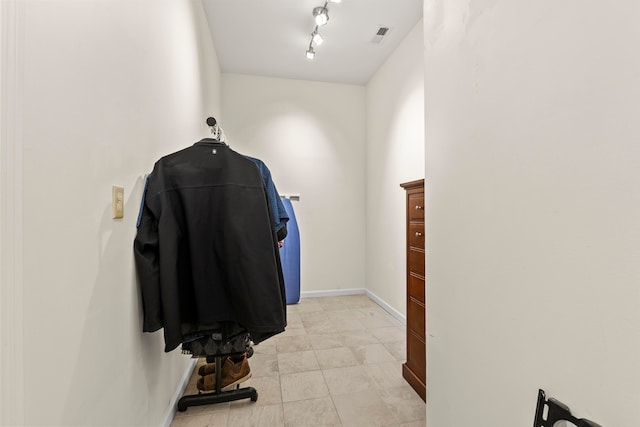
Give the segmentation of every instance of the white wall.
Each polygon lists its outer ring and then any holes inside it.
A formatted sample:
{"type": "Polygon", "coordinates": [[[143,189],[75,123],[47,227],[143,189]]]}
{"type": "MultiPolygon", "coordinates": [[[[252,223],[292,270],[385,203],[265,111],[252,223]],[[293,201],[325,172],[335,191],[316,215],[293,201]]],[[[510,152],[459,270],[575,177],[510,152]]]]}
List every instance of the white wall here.
{"type": "Polygon", "coordinates": [[[424,4],[425,33],[426,151],[427,188],[426,192],[428,341],[427,346],[427,424],[433,426],[519,426],[532,424],[538,387],[569,405],[577,416],[589,418],[605,426],[630,427],[640,426],[640,245],[639,140],[640,58],[637,54],[639,3],[633,0],[606,3],[509,0],[426,0],[424,4]]]}
{"type": "Polygon", "coordinates": [[[230,74],[222,74],[223,117],[220,121],[232,148],[241,153],[262,159],[268,165],[280,194],[300,194],[300,201],[293,202],[301,238],[301,292],[342,291],[365,288],[364,275],[364,229],[365,88],[361,86],[346,85],[230,74]]]}
{"type": "Polygon", "coordinates": [[[14,138],[15,122],[14,108],[16,87],[14,83],[15,67],[9,67],[9,61],[14,55],[15,28],[13,24],[15,12],[14,1],[0,2],[0,186],[0,424],[5,425],[5,420],[14,420],[22,414],[23,389],[21,380],[13,372],[22,372],[22,316],[17,313],[14,307],[23,305],[21,289],[15,282],[20,270],[18,267],[21,259],[16,231],[20,230],[21,210],[16,201],[16,188],[20,184],[14,180],[10,180],[20,162],[20,153],[6,142],[14,138]]]}
{"type": "Polygon", "coordinates": [[[366,207],[366,284],[367,290],[402,315],[406,317],[406,230],[405,192],[398,184],[424,178],[424,71],[422,54],[423,48],[423,24],[422,19],[402,42],[386,62],[374,75],[367,85],[366,207]]]}
{"type": "MultiPolygon", "coordinates": [[[[23,369],[16,371],[10,357],[2,359],[2,372],[22,387],[18,411],[3,413],[2,425],[160,425],[166,421],[168,406],[191,360],[177,351],[164,355],[162,333],[142,334],[140,299],[133,266],[132,245],[144,174],[150,171],[154,161],[162,155],[192,144],[207,133],[206,115],[220,113],[219,68],[199,0],[85,1],[15,1],[17,26],[13,34],[17,54],[3,70],[16,70],[13,83],[18,91],[11,102],[18,111],[3,115],[3,121],[15,113],[14,134],[2,138],[3,152],[17,151],[16,174],[2,177],[20,191],[19,207],[3,207],[3,213],[22,213],[16,222],[24,224],[12,241],[23,263],[15,281],[2,283],[3,296],[19,288],[23,303],[6,316],[23,321],[23,335],[11,337],[22,344],[23,369]],[[111,185],[125,187],[125,218],[120,220],[111,219],[111,185]]],[[[16,267],[3,253],[3,266],[16,267]]],[[[3,61],[10,56],[3,46],[3,61]]],[[[3,197],[10,192],[3,185],[3,197]]]]}

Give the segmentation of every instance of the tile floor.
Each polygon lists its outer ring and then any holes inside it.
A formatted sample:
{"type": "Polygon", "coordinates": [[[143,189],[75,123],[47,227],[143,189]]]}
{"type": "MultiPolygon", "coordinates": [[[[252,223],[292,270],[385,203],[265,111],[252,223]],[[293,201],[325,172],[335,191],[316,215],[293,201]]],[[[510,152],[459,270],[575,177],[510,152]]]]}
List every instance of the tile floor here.
{"type": "MultiPolygon", "coordinates": [[[[299,304],[288,306],[288,325],[286,331],[254,347],[254,354],[249,360],[253,377],[240,386],[253,386],[258,392],[257,403],[246,399],[233,402],[191,407],[184,412],[177,412],[170,427],[226,427],[263,426],[267,427],[328,426],[361,427],[387,426],[392,427],[425,427],[425,404],[402,377],[401,366],[405,359],[405,329],[403,324],[388,313],[365,295],[344,296],[301,299],[299,304]]],[[[204,361],[200,360],[184,394],[196,394],[197,369],[204,361]]]]}

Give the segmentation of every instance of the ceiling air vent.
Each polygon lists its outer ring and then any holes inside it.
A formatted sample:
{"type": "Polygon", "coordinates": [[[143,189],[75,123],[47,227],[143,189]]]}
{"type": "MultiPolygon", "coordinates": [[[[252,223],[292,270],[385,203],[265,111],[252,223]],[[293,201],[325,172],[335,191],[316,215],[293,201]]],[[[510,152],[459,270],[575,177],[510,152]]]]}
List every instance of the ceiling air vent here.
{"type": "Polygon", "coordinates": [[[379,28],[373,38],[372,42],[378,44],[382,42],[384,38],[388,33],[390,29],[389,27],[379,27],[379,28]]]}

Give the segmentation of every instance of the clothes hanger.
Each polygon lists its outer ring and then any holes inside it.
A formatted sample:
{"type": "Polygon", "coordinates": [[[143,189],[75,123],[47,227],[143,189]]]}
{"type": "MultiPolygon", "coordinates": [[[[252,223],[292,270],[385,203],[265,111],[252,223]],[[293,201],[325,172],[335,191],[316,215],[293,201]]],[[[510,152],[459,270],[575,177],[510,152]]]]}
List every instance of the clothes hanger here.
{"type": "Polygon", "coordinates": [[[229,146],[226,142],[226,138],[222,129],[218,124],[216,119],[213,117],[208,117],[206,120],[206,124],[210,127],[213,138],[217,140],[224,145],[229,146]]]}

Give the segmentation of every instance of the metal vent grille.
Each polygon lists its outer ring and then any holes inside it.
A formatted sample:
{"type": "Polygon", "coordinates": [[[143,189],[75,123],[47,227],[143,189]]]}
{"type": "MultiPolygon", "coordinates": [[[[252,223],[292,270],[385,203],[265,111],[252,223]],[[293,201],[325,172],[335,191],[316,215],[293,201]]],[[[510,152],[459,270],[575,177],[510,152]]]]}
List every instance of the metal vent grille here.
{"type": "Polygon", "coordinates": [[[384,37],[388,34],[388,33],[390,29],[389,27],[380,26],[372,40],[373,43],[378,44],[382,42],[384,37]]]}

